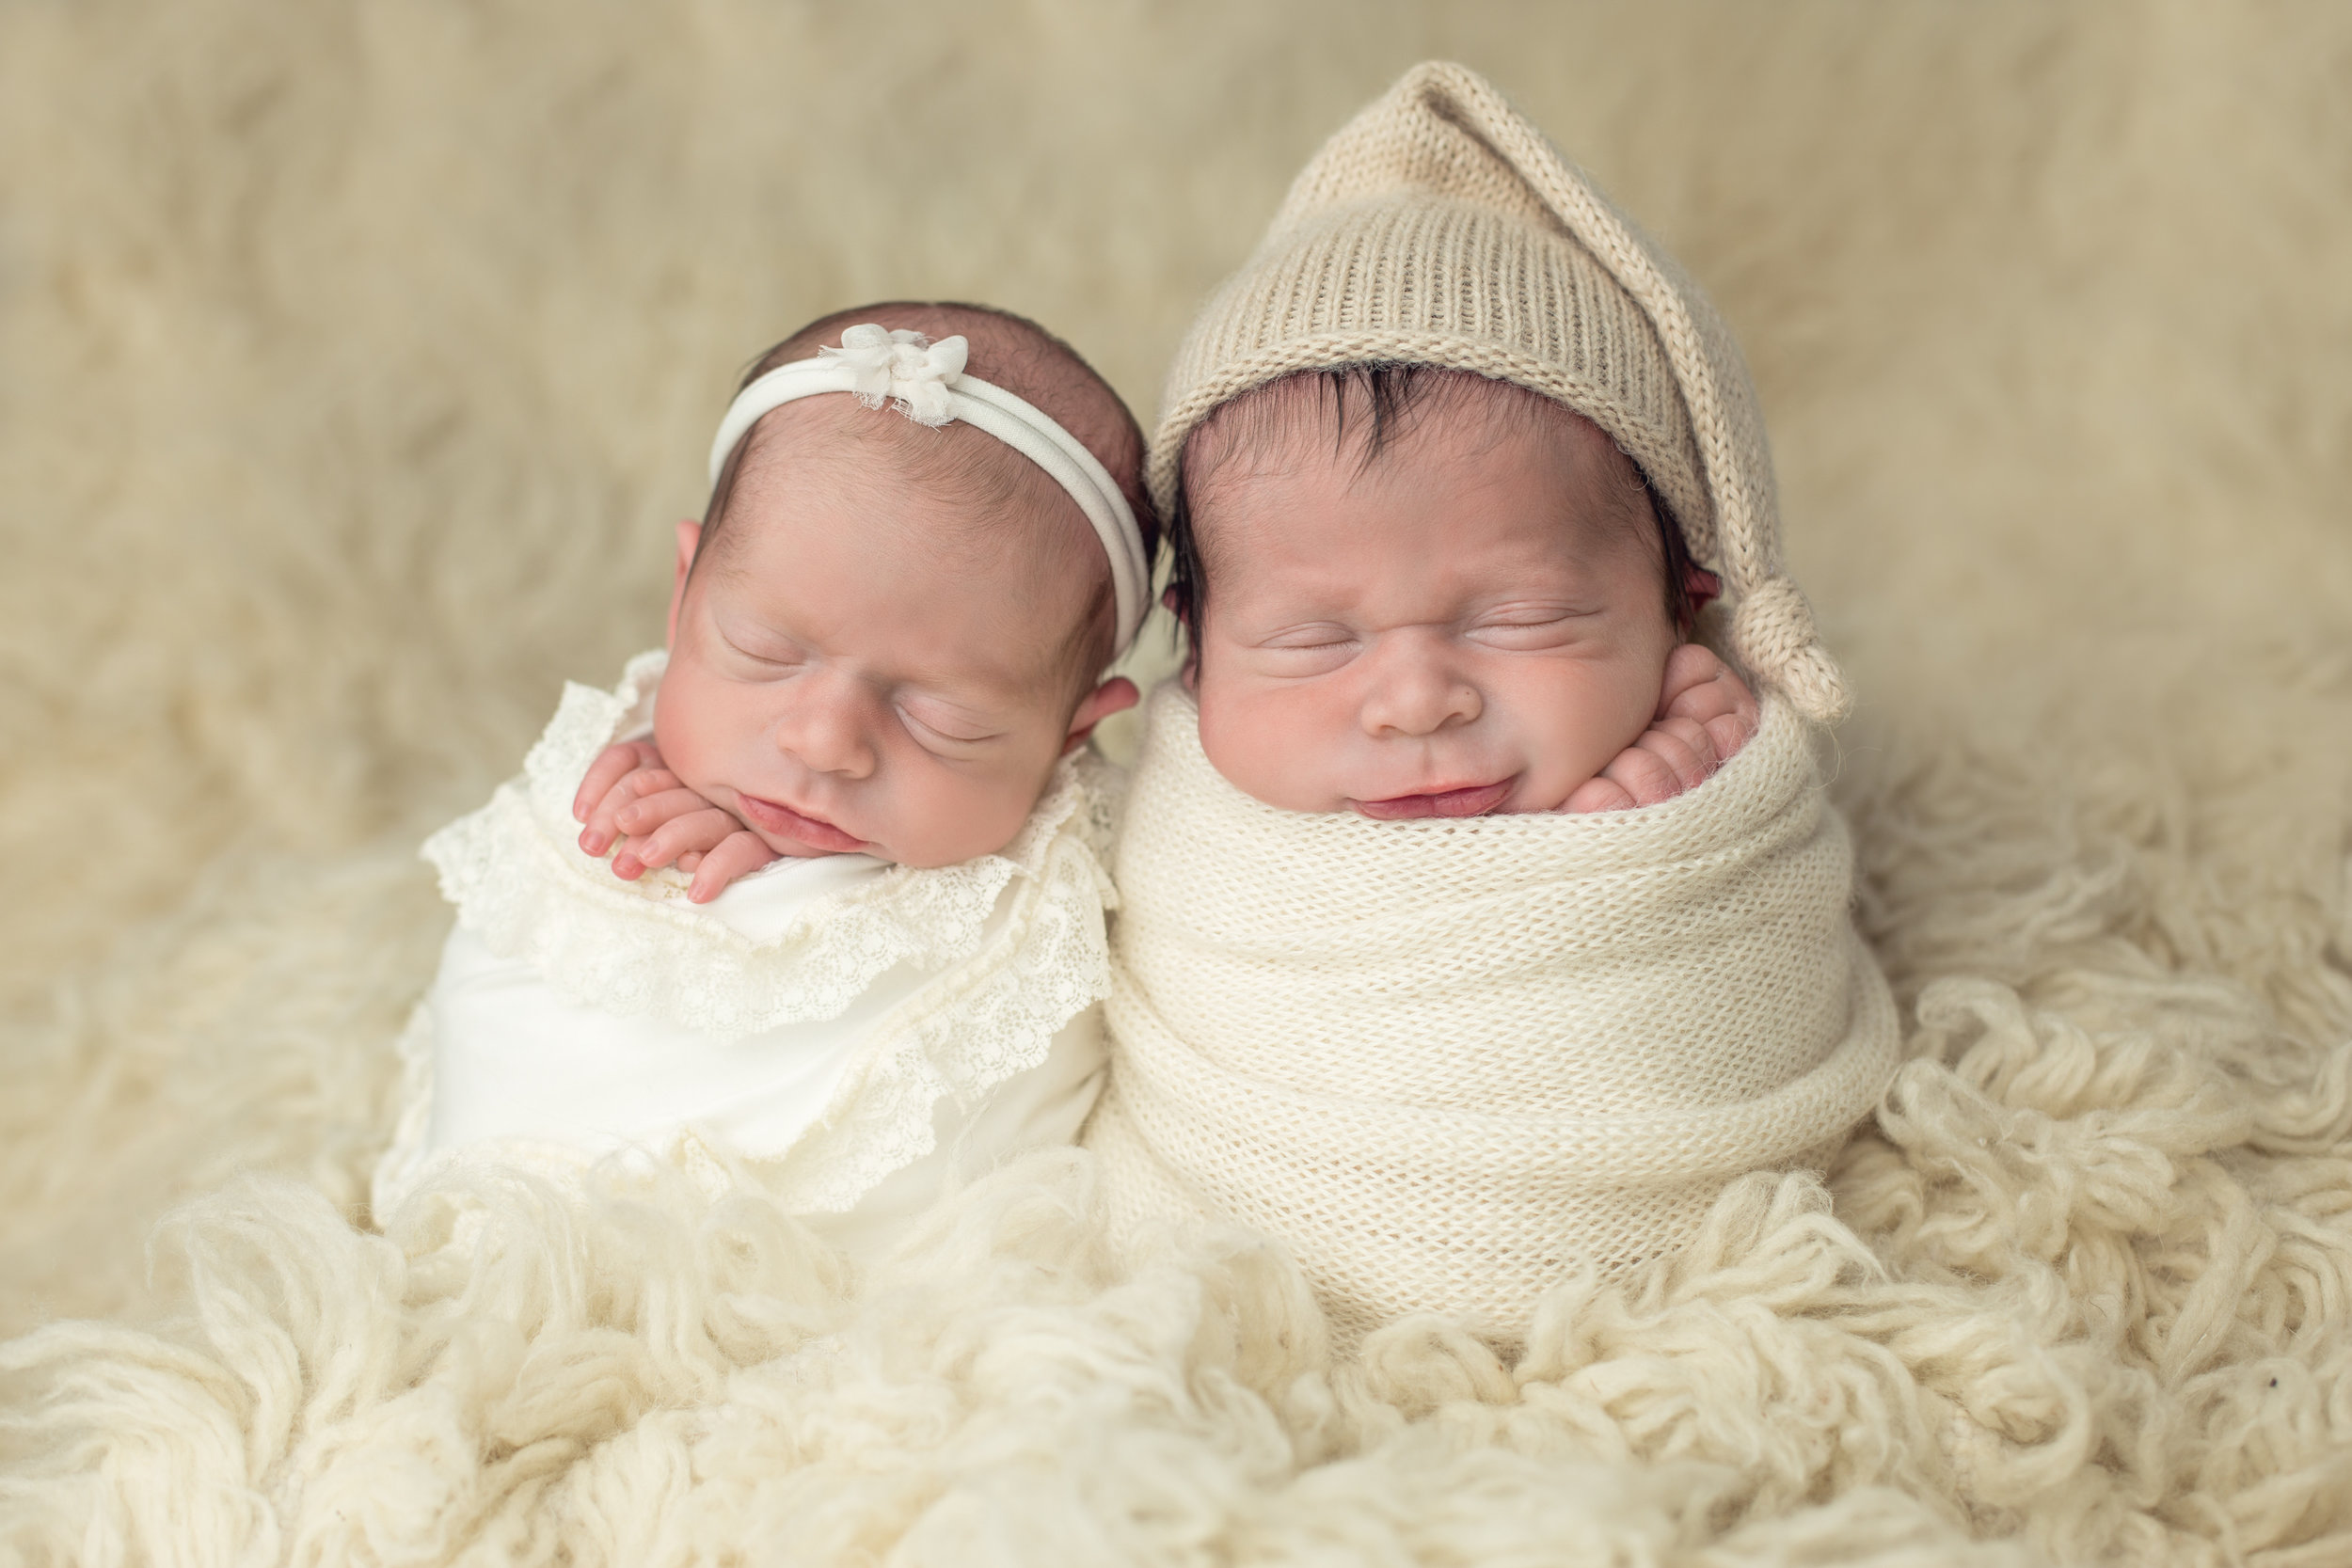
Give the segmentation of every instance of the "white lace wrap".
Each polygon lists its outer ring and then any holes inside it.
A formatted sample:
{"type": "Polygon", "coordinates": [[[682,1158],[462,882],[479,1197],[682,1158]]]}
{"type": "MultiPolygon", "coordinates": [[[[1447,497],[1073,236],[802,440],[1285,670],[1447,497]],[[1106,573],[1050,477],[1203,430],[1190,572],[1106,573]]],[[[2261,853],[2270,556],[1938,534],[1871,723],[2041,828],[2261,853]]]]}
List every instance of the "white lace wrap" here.
{"type": "Polygon", "coordinates": [[[1783,699],[1768,699],[1760,734],[1708,784],[1658,807],[1599,816],[1512,816],[1387,823],[1270,809],[1228,784],[1200,752],[1195,705],[1171,684],[1154,696],[1115,864],[1123,903],[1113,931],[1112,1079],[1088,1129],[1118,1227],[1132,1238],[1168,1221],[1234,1218],[1287,1241],[1346,1335],[1417,1308],[1448,1312],[1501,1341],[1522,1334],[1538,1294],[1581,1262],[1612,1271],[1683,1242],[1727,1179],[1743,1171],[1819,1163],[1878,1100],[1896,1066],[1897,1019],[1883,975],[1850,925],[1851,846],[1820,786],[1804,725],[1783,699]]]}
{"type": "MultiPolygon", "coordinates": [[[[696,1050],[766,1052],[785,1072],[803,1035],[826,1035],[846,1057],[819,1111],[770,1138],[739,1128],[729,1151],[780,1163],[784,1192],[803,1210],[844,1212],[882,1180],[933,1151],[937,1105],[978,1106],[998,1085],[1044,1064],[1058,1037],[1108,991],[1103,909],[1112,891],[1101,863],[1108,833],[1107,768],[1085,749],[1063,761],[1024,830],[1000,852],[945,868],[914,869],[851,855],[774,863],[702,907],[688,901],[685,877],[659,871],[629,884],[579,847],[570,801],[592,759],[610,742],[644,729],[666,658],[659,650],[634,658],[611,693],[571,684],[519,777],[499,787],[486,806],[435,833],[423,847],[460,925],[442,980],[466,945],[529,971],[555,1002],[642,1022],[648,1039],[692,1037],[696,1050]]],[[[446,1149],[431,1147],[430,1074],[421,1073],[377,1188],[391,1200],[446,1149]]],[[[544,1166],[562,1139],[516,1138],[509,1151],[544,1166]]],[[[405,1047],[412,1056],[467,1047],[419,1027],[405,1047]]]]}

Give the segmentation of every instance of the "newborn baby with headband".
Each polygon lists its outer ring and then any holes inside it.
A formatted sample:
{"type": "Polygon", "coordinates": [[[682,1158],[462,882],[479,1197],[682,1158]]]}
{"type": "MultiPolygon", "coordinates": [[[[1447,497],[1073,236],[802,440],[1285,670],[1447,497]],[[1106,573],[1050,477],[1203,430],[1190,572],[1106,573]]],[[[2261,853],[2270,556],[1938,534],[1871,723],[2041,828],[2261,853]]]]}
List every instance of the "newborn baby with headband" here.
{"type": "Polygon", "coordinates": [[[680,522],[666,650],[638,656],[610,693],[572,685],[520,775],[423,847],[458,914],[436,982],[404,1038],[408,1103],[374,1182],[379,1217],[443,1165],[482,1157],[563,1175],[624,1150],[717,1181],[740,1164],[847,1246],[880,1245],[952,1177],[1074,1135],[1101,1080],[1105,808],[1089,734],[1137,692],[1103,671],[1132,641],[1143,615],[1154,534],[1140,483],[1141,433],[1115,392],[1070,348],[1027,320],[978,307],[895,303],[840,312],[808,325],[760,357],[723,420],[710,455],[712,493],[703,520],[680,522]]]}

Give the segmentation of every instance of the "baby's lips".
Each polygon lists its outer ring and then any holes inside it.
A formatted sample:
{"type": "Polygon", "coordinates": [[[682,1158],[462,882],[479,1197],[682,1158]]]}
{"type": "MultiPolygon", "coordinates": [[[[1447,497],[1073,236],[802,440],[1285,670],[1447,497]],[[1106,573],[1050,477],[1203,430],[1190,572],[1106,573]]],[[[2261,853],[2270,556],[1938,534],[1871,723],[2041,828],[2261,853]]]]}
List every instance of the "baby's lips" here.
{"type": "Polygon", "coordinates": [[[1401,796],[1380,800],[1350,800],[1350,805],[1359,814],[1375,820],[1405,820],[1425,818],[1459,818],[1487,815],[1501,806],[1511,791],[1511,780],[1498,783],[1432,793],[1401,796]]]}
{"type": "Polygon", "coordinates": [[[865,848],[865,843],[831,823],[781,803],[748,795],[737,796],[741,814],[754,827],[784,835],[820,851],[834,853],[855,852],[865,848]]]}

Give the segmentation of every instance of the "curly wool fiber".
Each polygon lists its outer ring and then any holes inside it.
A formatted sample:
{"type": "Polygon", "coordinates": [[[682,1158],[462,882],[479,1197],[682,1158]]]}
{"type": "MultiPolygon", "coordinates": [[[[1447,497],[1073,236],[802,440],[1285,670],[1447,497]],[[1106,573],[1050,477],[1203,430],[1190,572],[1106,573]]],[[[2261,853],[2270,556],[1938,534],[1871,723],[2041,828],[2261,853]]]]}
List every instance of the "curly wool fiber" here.
{"type": "Polygon", "coordinates": [[[1732,1187],[1682,1254],[1622,1280],[1569,1279],[1542,1302],[1525,1354],[1511,1366],[1443,1319],[1406,1319],[1340,1365],[1303,1275],[1246,1233],[1126,1272],[1106,1250],[1085,1153],[1039,1157],[964,1193],[889,1261],[857,1276],[762,1195],[623,1185],[575,1200],[523,1180],[440,1189],[365,1235],[303,1185],[254,1180],[185,1209],[158,1237],[158,1265],[182,1315],[154,1328],[60,1323],[0,1350],[11,1415],[0,1444],[0,1538],[28,1562],[167,1560],[198,1542],[220,1560],[696,1561],[764,1542],[783,1560],[1374,1561],[2210,1560],[2325,1561],[2352,1537],[2352,1258],[2342,1179],[2352,1121],[2352,1047],[2319,1053],[2300,1097],[2273,1097],[2232,1060],[2282,1045],[2268,1009],[2244,986],[2083,968],[2036,981],[2081,999],[2060,1011],[1990,978],[1936,979],[1918,994],[1913,1052],[1880,1119],[1830,1179],[1752,1177],[1732,1187]]]}

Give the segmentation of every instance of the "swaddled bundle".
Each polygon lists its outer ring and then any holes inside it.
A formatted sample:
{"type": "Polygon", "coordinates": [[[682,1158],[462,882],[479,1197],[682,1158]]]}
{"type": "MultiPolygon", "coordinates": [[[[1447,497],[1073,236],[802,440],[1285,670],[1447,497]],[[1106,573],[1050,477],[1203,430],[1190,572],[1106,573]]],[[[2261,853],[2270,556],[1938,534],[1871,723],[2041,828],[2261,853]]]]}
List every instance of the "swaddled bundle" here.
{"type": "Polygon", "coordinates": [[[1130,1233],[1173,1216],[1223,1214],[1284,1237],[1344,1330],[1422,1307],[1467,1316],[1484,1334],[1517,1337],[1541,1291],[1586,1262],[1609,1272],[1682,1243],[1727,1180],[1743,1171],[1819,1164],[1878,1098],[1895,1062],[1897,1019],[1883,978],[1851,929],[1850,842],[1824,798],[1804,724],[1781,698],[1768,699],[1759,735],[1695,792],[1639,812],[1386,822],[1274,810],[1228,784],[1201,752],[1193,702],[1172,684],[1155,696],[1115,866],[1125,906],[1113,932],[1113,1081],[1089,1130],[1118,1225],[1130,1233]]]}
{"type": "Polygon", "coordinates": [[[1170,595],[1192,638],[1191,689],[1157,698],[1116,865],[1122,910],[1112,936],[1111,1082],[1089,1127],[1115,1214],[1131,1234],[1201,1214],[1248,1223],[1288,1243],[1346,1336],[1416,1307],[1466,1319],[1497,1341],[1519,1338],[1541,1291],[1579,1267],[1612,1271],[1675,1249],[1737,1174],[1821,1163],[1881,1095],[1894,1069],[1897,1022],[1884,981],[1850,925],[1851,847],[1816,776],[1812,741],[1850,707],[1847,687],[1785,564],[1762,420],[1733,338],[1692,280],[1487,83],[1457,64],[1422,64],[1331,138],[1299,175],[1255,254],[1211,297],[1174,357],[1147,472],[1171,535],[1170,595]],[[1763,698],[1758,733],[1715,736],[1676,705],[1727,659],[1763,698]],[[1714,649],[1689,646],[1697,599],[1721,592],[1714,649]],[[1664,757],[1685,795],[1658,786],[1664,757]]]}

